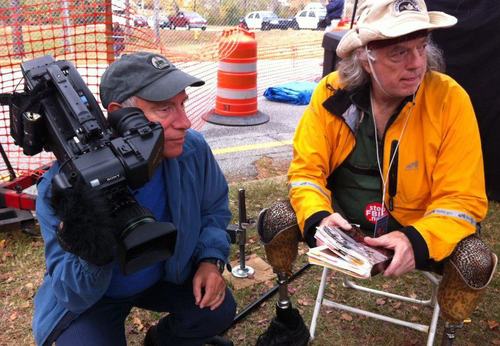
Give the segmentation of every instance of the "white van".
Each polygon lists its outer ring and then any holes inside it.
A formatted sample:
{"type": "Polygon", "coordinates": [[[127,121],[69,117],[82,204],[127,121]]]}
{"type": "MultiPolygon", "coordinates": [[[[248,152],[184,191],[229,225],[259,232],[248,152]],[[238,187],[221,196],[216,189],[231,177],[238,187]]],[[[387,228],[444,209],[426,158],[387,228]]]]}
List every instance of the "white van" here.
{"type": "Polygon", "coordinates": [[[301,29],[320,29],[321,27],[320,23],[322,23],[326,16],[326,9],[317,9],[307,10],[303,10],[298,12],[296,16],[295,15],[296,28],[301,29]]]}

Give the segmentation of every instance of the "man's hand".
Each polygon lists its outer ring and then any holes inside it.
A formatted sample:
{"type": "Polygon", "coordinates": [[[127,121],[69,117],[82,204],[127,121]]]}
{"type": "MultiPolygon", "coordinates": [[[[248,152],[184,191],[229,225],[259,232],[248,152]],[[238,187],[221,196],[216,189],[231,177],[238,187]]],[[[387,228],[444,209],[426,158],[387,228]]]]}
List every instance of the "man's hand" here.
{"type": "MultiPolygon", "coordinates": [[[[320,226],[325,226],[323,225],[338,227],[345,230],[349,230],[353,228],[352,227],[351,224],[338,213],[333,213],[326,217],[320,222],[320,226]]],[[[316,240],[317,246],[319,246],[323,245],[323,242],[319,240],[316,240]]]]}
{"type": "Polygon", "coordinates": [[[364,240],[368,245],[372,246],[381,247],[394,250],[394,255],[390,264],[384,272],[384,276],[400,276],[414,269],[415,269],[415,260],[412,246],[408,238],[401,231],[394,231],[377,238],[365,237],[364,240]]]}
{"type": "Polygon", "coordinates": [[[226,285],[225,281],[215,264],[205,262],[201,262],[193,278],[193,292],[195,299],[195,303],[201,308],[209,307],[211,311],[214,310],[220,306],[224,300],[226,285]]]}
{"type": "Polygon", "coordinates": [[[320,226],[326,225],[327,226],[332,226],[339,227],[345,230],[349,230],[352,228],[351,224],[338,213],[333,213],[326,217],[320,222],[320,226]]]}

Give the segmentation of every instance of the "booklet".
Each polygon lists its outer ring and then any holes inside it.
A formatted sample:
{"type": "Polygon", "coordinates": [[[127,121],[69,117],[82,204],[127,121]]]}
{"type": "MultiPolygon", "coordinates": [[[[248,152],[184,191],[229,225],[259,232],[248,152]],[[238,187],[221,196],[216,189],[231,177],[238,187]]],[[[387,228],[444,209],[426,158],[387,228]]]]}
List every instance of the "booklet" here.
{"type": "Polygon", "coordinates": [[[359,228],[355,227],[347,231],[336,227],[328,226],[319,226],[316,231],[315,238],[323,242],[324,245],[312,248],[307,253],[310,263],[325,266],[332,269],[337,270],[352,276],[360,278],[368,278],[382,272],[389,264],[393,255],[392,251],[385,249],[372,247],[363,242],[365,236],[359,228]]]}

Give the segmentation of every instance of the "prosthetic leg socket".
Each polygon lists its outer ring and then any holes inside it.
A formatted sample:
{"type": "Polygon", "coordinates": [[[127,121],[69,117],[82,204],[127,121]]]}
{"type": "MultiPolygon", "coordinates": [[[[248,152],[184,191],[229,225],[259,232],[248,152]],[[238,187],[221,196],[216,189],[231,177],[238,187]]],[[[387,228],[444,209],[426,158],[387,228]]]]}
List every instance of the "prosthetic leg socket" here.
{"type": "Polygon", "coordinates": [[[296,258],[298,253],[298,243],[301,236],[298,226],[295,213],[289,202],[278,201],[273,204],[267,209],[262,210],[258,217],[257,228],[265,249],[267,259],[278,277],[279,293],[279,298],[276,307],[276,317],[272,320],[270,325],[266,332],[260,336],[257,342],[257,346],[274,346],[283,345],[302,346],[307,345],[310,336],[307,328],[297,309],[294,309],[289,298],[287,285],[289,276],[292,272],[292,265],[296,258]]]}
{"type": "Polygon", "coordinates": [[[438,295],[438,302],[440,306],[442,317],[449,322],[460,323],[469,317],[478,304],[480,298],[493,277],[498,261],[497,257],[480,238],[475,235],[471,235],[460,242],[444,266],[443,278],[439,286],[438,295]]]}

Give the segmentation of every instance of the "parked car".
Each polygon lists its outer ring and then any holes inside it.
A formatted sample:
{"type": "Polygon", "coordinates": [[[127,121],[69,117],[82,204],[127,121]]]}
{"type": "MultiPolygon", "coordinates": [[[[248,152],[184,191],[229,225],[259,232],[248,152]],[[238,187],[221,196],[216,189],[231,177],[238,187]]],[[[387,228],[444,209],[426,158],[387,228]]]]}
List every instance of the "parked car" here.
{"type": "Polygon", "coordinates": [[[112,13],[112,19],[113,23],[117,23],[120,25],[126,25],[127,21],[127,14],[125,10],[118,8],[113,8],[112,13]]]}
{"type": "Polygon", "coordinates": [[[207,21],[202,16],[195,12],[180,11],[175,15],[168,17],[170,24],[170,29],[174,29],[177,27],[186,27],[188,30],[192,28],[199,28],[202,30],[206,30],[207,26],[207,21]]]}
{"type": "Polygon", "coordinates": [[[265,30],[276,29],[280,29],[285,30],[294,26],[294,22],[293,19],[279,18],[274,12],[270,11],[255,11],[247,14],[240,22],[240,26],[246,29],[258,29],[265,30]]]}
{"type": "Polygon", "coordinates": [[[141,15],[135,15],[133,18],[133,25],[136,27],[146,27],[148,26],[147,19],[145,16],[141,15]]]}
{"type": "MultiPolygon", "coordinates": [[[[167,16],[162,15],[158,15],[157,19],[159,28],[164,29],[169,28],[170,26],[170,22],[167,16]]],[[[155,16],[153,15],[149,17],[148,16],[147,22],[149,26],[149,27],[154,28],[155,24],[155,16]]]]}
{"type": "Polygon", "coordinates": [[[321,29],[326,27],[325,17],[326,17],[326,9],[314,9],[312,10],[303,10],[298,12],[294,18],[295,22],[294,29],[321,29]]]}

